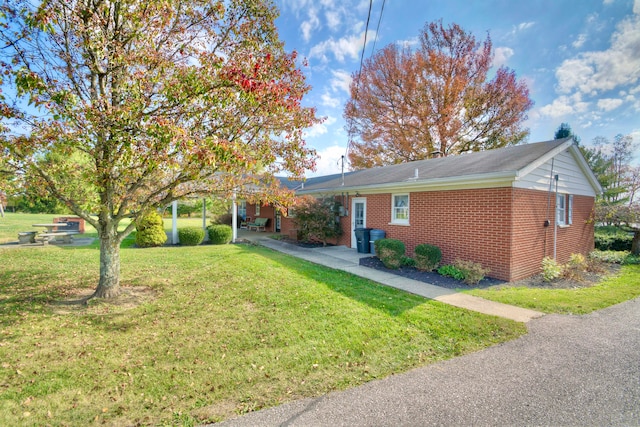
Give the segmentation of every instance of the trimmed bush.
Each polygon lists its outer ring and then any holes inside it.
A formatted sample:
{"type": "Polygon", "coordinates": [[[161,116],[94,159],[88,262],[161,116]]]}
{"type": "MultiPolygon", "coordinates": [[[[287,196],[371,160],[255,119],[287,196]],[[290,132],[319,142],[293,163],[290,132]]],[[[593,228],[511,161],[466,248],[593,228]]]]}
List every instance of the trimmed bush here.
{"type": "Polygon", "coordinates": [[[437,272],[443,276],[451,277],[457,280],[463,280],[464,278],[464,274],[461,270],[456,267],[452,265],[443,265],[443,266],[438,267],[437,272]]]}
{"type": "Polygon", "coordinates": [[[136,233],[135,240],[136,246],[143,248],[162,246],[167,240],[167,236],[164,230],[164,223],[161,215],[155,211],[150,211],[136,221],[136,233]]]}
{"type": "Polygon", "coordinates": [[[225,225],[219,224],[221,225],[212,225],[207,227],[209,238],[212,244],[228,244],[232,240],[233,234],[233,230],[231,226],[225,225]]]}
{"type": "Polygon", "coordinates": [[[205,236],[205,232],[202,228],[198,227],[186,227],[178,229],[178,235],[180,244],[184,246],[195,246],[201,244],[203,241],[205,236]]]}
{"type": "Polygon", "coordinates": [[[613,226],[605,226],[601,227],[597,227],[594,236],[595,249],[603,251],[630,251],[632,246],[633,234],[625,231],[613,226]]]}
{"type": "Polygon", "coordinates": [[[402,241],[395,239],[389,239],[388,238],[376,240],[374,244],[376,252],[379,258],[387,268],[394,269],[398,269],[403,263],[403,258],[405,254],[405,246],[402,241]]]}
{"type": "Polygon", "coordinates": [[[416,260],[412,258],[407,256],[403,256],[402,259],[402,266],[405,267],[415,267],[416,265],[416,260]]]}
{"type": "Polygon", "coordinates": [[[621,264],[624,263],[627,258],[631,253],[627,251],[610,251],[594,250],[589,254],[589,258],[593,260],[609,263],[621,264]]]}
{"type": "Polygon", "coordinates": [[[466,261],[458,259],[454,261],[453,265],[462,272],[463,276],[463,282],[468,285],[476,285],[489,273],[490,269],[483,268],[481,264],[471,261],[466,261]]]}
{"type": "Polygon", "coordinates": [[[415,247],[415,265],[417,269],[424,271],[431,271],[437,268],[440,262],[442,257],[442,253],[440,249],[436,246],[427,244],[421,244],[415,247]]]}

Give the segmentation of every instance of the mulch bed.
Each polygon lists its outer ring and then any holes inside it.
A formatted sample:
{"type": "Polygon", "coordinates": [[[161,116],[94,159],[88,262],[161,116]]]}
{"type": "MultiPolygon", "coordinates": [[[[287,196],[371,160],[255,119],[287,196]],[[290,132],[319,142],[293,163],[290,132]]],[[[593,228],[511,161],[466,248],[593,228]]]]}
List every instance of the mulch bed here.
{"type": "Polygon", "coordinates": [[[488,277],[479,282],[477,285],[468,285],[455,279],[441,275],[435,272],[426,272],[418,270],[413,267],[402,267],[396,270],[386,268],[380,260],[376,257],[360,258],[360,265],[378,270],[383,271],[426,283],[450,289],[480,289],[492,287],[524,287],[546,289],[567,289],[589,287],[598,283],[605,277],[617,273],[621,266],[614,264],[603,264],[601,273],[584,272],[580,280],[574,279],[559,278],[551,282],[547,282],[543,280],[542,275],[537,275],[524,279],[511,282],[507,282],[488,277]]]}

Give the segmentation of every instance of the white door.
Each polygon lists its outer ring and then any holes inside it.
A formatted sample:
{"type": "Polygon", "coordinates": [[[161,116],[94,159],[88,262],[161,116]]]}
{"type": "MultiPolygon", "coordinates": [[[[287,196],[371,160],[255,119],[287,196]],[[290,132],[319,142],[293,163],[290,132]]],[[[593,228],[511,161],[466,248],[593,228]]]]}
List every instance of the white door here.
{"type": "Polygon", "coordinates": [[[351,213],[352,211],[351,228],[351,248],[357,248],[357,243],[354,230],[357,228],[362,228],[366,227],[366,198],[352,198],[352,206],[351,213]]]}

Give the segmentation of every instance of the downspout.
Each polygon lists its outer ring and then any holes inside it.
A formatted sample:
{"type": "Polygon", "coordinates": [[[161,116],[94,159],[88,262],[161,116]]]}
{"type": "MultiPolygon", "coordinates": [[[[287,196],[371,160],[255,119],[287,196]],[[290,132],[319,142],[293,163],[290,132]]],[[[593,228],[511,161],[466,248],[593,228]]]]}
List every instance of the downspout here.
{"type": "MultiPolygon", "coordinates": [[[[557,240],[557,230],[558,226],[557,213],[557,205],[556,208],[556,213],[554,219],[554,244],[553,259],[556,260],[557,240]]],[[[555,190],[556,202],[557,204],[558,184],[559,176],[556,174],[554,177],[556,185],[555,190]]]]}
{"type": "MultiPolygon", "coordinates": [[[[550,180],[548,194],[547,206],[546,219],[544,223],[544,227],[547,228],[550,226],[550,219],[549,215],[550,211],[550,200],[552,189],[554,173],[554,162],[555,158],[552,158],[551,168],[550,173],[550,180]]],[[[547,232],[545,229],[544,238],[543,257],[546,257],[547,243],[547,232]]]]}

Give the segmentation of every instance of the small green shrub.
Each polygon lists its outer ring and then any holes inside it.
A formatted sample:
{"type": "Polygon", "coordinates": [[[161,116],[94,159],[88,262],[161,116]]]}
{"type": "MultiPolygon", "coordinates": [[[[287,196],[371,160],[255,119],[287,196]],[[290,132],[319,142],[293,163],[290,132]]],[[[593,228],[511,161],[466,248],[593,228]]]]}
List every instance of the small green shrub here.
{"type": "Polygon", "coordinates": [[[178,236],[180,244],[184,246],[195,246],[201,244],[205,236],[205,232],[202,228],[198,227],[186,227],[178,229],[178,236]]]}
{"type": "Polygon", "coordinates": [[[542,261],[542,273],[544,281],[550,282],[558,278],[562,273],[562,266],[557,263],[557,261],[550,257],[545,257],[542,261]]]}
{"type": "Polygon", "coordinates": [[[405,245],[401,240],[385,238],[377,240],[374,242],[376,252],[379,258],[387,268],[394,269],[398,269],[402,264],[405,253],[405,245]]]}
{"type": "Polygon", "coordinates": [[[402,259],[402,266],[409,267],[415,267],[416,265],[416,260],[412,258],[407,256],[403,256],[402,259]]]}
{"type": "Polygon", "coordinates": [[[444,276],[451,277],[457,280],[463,280],[464,278],[464,273],[459,269],[453,265],[443,265],[438,268],[437,271],[440,275],[444,276]]]}
{"type": "Polygon", "coordinates": [[[233,236],[233,230],[230,226],[221,224],[219,225],[211,225],[207,227],[210,242],[213,244],[228,244],[232,240],[233,236]]]}
{"type": "Polygon", "coordinates": [[[415,258],[416,268],[420,270],[427,271],[431,271],[437,268],[440,262],[442,257],[442,253],[440,249],[436,246],[427,244],[421,244],[415,247],[415,258]]]}
{"type": "Polygon", "coordinates": [[[162,246],[167,240],[167,236],[164,230],[164,223],[160,214],[155,211],[150,211],[136,221],[136,233],[135,240],[136,246],[144,248],[162,246]]]}
{"type": "Polygon", "coordinates": [[[589,254],[589,258],[595,260],[603,262],[610,263],[620,264],[624,263],[627,258],[631,253],[627,251],[613,251],[609,250],[605,251],[601,250],[594,250],[589,254]]]}
{"type": "Polygon", "coordinates": [[[612,226],[604,226],[600,227],[597,227],[594,234],[595,249],[603,251],[630,251],[632,246],[633,234],[620,229],[620,228],[612,226]]]}
{"type": "Polygon", "coordinates": [[[490,269],[486,268],[483,268],[481,264],[471,261],[466,261],[458,259],[454,261],[453,266],[462,272],[463,276],[463,283],[470,285],[476,285],[489,273],[490,269]]]}

